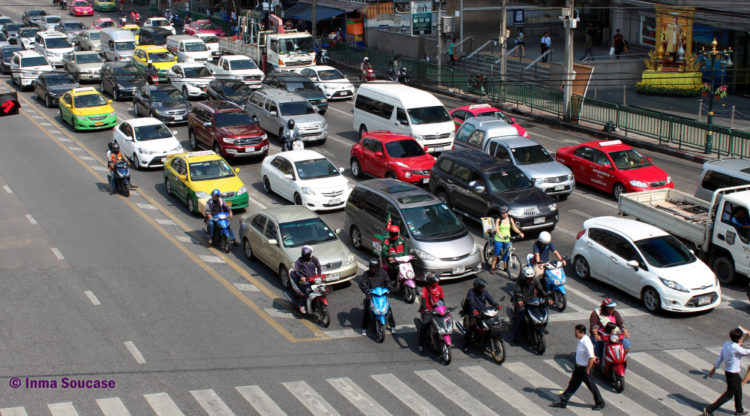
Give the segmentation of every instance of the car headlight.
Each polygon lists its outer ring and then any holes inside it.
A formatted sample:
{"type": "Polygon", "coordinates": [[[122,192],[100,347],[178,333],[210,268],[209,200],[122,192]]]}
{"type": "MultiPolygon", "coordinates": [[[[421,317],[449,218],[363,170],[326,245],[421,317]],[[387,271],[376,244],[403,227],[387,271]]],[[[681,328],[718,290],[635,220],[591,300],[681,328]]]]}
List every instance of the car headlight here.
{"type": "Polygon", "coordinates": [[[223,137],[222,140],[223,142],[228,144],[232,144],[234,143],[234,139],[232,138],[223,137]]]}
{"type": "Polygon", "coordinates": [[[412,136],[415,140],[419,141],[423,141],[424,140],[424,136],[422,135],[414,135],[412,136]]]}
{"type": "Polygon", "coordinates": [[[307,195],[315,195],[315,193],[311,188],[307,187],[302,187],[302,192],[307,195]]]}
{"type": "Polygon", "coordinates": [[[247,193],[247,190],[245,186],[243,186],[237,191],[237,195],[241,195],[247,193]]]}
{"type": "Polygon", "coordinates": [[[517,217],[524,216],[524,214],[525,210],[521,208],[519,209],[513,209],[509,210],[509,215],[513,217],[517,217]]]}
{"type": "Polygon", "coordinates": [[[557,204],[555,203],[551,203],[553,204],[548,205],[548,207],[547,207],[550,211],[554,211],[557,210],[557,204]]]}
{"type": "Polygon", "coordinates": [[[426,261],[434,261],[438,259],[434,256],[430,254],[418,249],[414,249],[415,252],[420,259],[426,261]]]}
{"type": "Polygon", "coordinates": [[[667,176],[666,183],[668,184],[672,182],[672,180],[671,176],[667,176]]]}
{"type": "Polygon", "coordinates": [[[689,292],[689,290],[687,289],[682,285],[674,281],[662,278],[660,278],[660,281],[666,286],[671,289],[682,292],[689,292]]]}
{"type": "Polygon", "coordinates": [[[347,181],[346,186],[347,184],[347,190],[350,191],[354,188],[354,186],[351,182],[347,181]]]}
{"type": "Polygon", "coordinates": [[[411,172],[408,172],[408,171],[404,173],[404,177],[408,179],[409,178],[412,176],[411,172]]]}
{"type": "Polygon", "coordinates": [[[159,151],[146,149],[142,148],[138,148],[138,152],[145,155],[150,155],[154,154],[159,153],[159,151]]]}
{"type": "Polygon", "coordinates": [[[328,100],[324,98],[319,102],[324,103],[328,102],[326,101],[328,100]]]}
{"type": "Polygon", "coordinates": [[[355,257],[351,254],[347,256],[347,257],[343,263],[344,266],[346,266],[350,265],[355,262],[355,257]]]}
{"type": "Polygon", "coordinates": [[[85,116],[81,116],[75,115],[75,118],[80,121],[86,121],[87,119],[87,117],[85,116]]]}
{"type": "Polygon", "coordinates": [[[648,184],[644,182],[636,180],[632,180],[629,182],[631,186],[641,188],[647,188],[648,186],[648,184]]]}
{"type": "Polygon", "coordinates": [[[210,196],[210,194],[204,192],[196,191],[195,193],[196,197],[201,198],[209,198],[210,196]]]}
{"type": "Polygon", "coordinates": [[[49,91],[48,89],[48,94],[50,97],[57,98],[59,95],[59,93],[55,91],[49,91]]]}
{"type": "Polygon", "coordinates": [[[569,174],[568,176],[567,174],[567,180],[572,180],[574,179],[574,175],[573,174],[569,174]]]}
{"type": "Polygon", "coordinates": [[[547,178],[533,178],[534,184],[541,184],[545,183],[546,179],[547,178]]]}

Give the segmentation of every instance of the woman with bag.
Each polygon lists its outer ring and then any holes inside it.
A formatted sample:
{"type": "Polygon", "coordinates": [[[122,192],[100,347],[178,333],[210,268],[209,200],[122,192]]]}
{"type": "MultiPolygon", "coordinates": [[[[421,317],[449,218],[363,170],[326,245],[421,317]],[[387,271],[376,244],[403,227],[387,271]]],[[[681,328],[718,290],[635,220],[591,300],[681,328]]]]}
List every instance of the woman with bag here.
{"type": "Polygon", "coordinates": [[[615,54],[617,59],[619,59],[621,54],[626,50],[626,42],[624,38],[620,32],[620,29],[616,29],[616,32],[613,38],[613,45],[610,51],[610,55],[615,54]]]}

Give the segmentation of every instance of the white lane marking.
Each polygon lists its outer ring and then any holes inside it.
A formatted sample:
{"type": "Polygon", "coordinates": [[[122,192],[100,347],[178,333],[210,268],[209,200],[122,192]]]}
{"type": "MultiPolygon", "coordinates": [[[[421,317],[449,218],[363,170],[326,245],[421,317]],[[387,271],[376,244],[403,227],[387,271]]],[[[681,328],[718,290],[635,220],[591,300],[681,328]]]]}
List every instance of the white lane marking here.
{"type": "Polygon", "coordinates": [[[334,111],[345,115],[349,117],[349,118],[353,118],[353,114],[354,113],[345,111],[332,107],[329,106],[329,110],[333,110],[334,111]]]}
{"type": "Polygon", "coordinates": [[[569,230],[562,226],[560,226],[555,228],[554,233],[560,233],[565,234],[569,236],[576,237],[578,232],[569,230]]]}
{"type": "Polygon", "coordinates": [[[92,161],[96,159],[90,156],[88,156],[82,155],[84,156],[80,156],[78,157],[83,160],[92,161]]]}
{"type": "Polygon", "coordinates": [[[269,308],[264,308],[265,311],[268,315],[279,318],[294,318],[294,314],[290,311],[285,309],[269,308]]]}
{"type": "MultiPolygon", "coordinates": [[[[703,359],[683,349],[679,349],[677,350],[665,351],[670,355],[675,358],[690,366],[694,369],[702,372],[706,372],[706,369],[711,367],[714,363],[703,359]]],[[[718,374],[715,376],[725,382],[725,376],[718,374]]],[[[748,393],[744,393],[745,396],[748,396],[748,393]]]]}
{"type": "Polygon", "coordinates": [[[310,411],[313,415],[322,415],[339,416],[338,412],[310,386],[305,381],[297,381],[295,382],[290,382],[282,383],[286,389],[310,411]]]}
{"type": "Polygon", "coordinates": [[[235,283],[234,285],[238,290],[246,292],[260,292],[260,289],[255,286],[255,285],[247,283],[235,283]]]}
{"type": "Polygon", "coordinates": [[[616,209],[618,209],[618,205],[615,203],[603,200],[602,198],[598,198],[582,192],[574,192],[573,195],[579,196],[590,200],[609,207],[616,209]]]}
{"type": "Polygon", "coordinates": [[[721,353],[722,347],[718,346],[714,347],[705,347],[705,349],[717,355],[721,353]]]}
{"type": "Polygon", "coordinates": [[[678,398],[680,396],[666,391],[645,378],[639,375],[629,368],[626,376],[631,380],[628,384],[628,388],[636,388],[648,396],[681,415],[696,413],[696,409],[692,408],[689,403],[680,402],[678,398]]]}
{"type": "Polygon", "coordinates": [[[85,296],[87,297],[94,306],[98,306],[102,304],[91,290],[87,290],[85,291],[84,292],[85,296]]]}
{"type": "Polygon", "coordinates": [[[531,132],[528,134],[535,136],[535,137],[539,137],[550,140],[555,141],[567,143],[571,142],[569,139],[557,138],[550,137],[546,135],[542,134],[538,132],[531,132]]]}
{"type": "Polygon", "coordinates": [[[718,393],[680,371],[678,371],[656,358],[643,352],[638,352],[629,354],[629,359],[635,359],[635,361],[645,366],[656,373],[670,380],[676,384],[684,388],[697,396],[710,398],[718,393]]]}
{"type": "Polygon", "coordinates": [[[69,149],[75,151],[82,151],[84,150],[80,147],[76,146],[69,146],[69,149]]]}
{"type": "Polygon", "coordinates": [[[38,120],[43,119],[44,119],[44,117],[38,114],[31,114],[30,117],[38,120]]]}
{"type": "Polygon", "coordinates": [[[585,218],[592,218],[592,215],[589,214],[576,209],[571,209],[573,210],[568,210],[569,213],[585,218]]]}
{"type": "Polygon", "coordinates": [[[23,407],[13,407],[15,408],[10,408],[0,409],[0,415],[5,416],[28,416],[27,412],[26,411],[23,407]]]}
{"type": "Polygon", "coordinates": [[[225,263],[225,261],[219,257],[211,255],[199,255],[199,256],[204,262],[209,263],[225,263]]]}
{"type": "Polygon", "coordinates": [[[5,193],[13,193],[12,189],[7,185],[3,185],[3,189],[7,192],[5,193]]]}
{"type": "Polygon", "coordinates": [[[250,386],[237,386],[235,388],[250,405],[254,408],[256,412],[262,416],[284,416],[287,414],[261,389],[256,385],[252,385],[250,386]]]}
{"type": "Polygon", "coordinates": [[[332,378],[326,379],[339,393],[364,414],[370,416],[387,416],[392,414],[390,413],[348,377],[332,378]]]}
{"type": "Polygon", "coordinates": [[[470,394],[451,381],[436,370],[421,370],[414,373],[421,378],[432,387],[439,392],[451,392],[444,396],[463,409],[469,414],[473,416],[494,416],[497,414],[488,407],[476,399],[476,397],[470,394]]]}
{"type": "Polygon", "coordinates": [[[156,210],[158,209],[155,205],[146,203],[142,203],[136,202],[135,205],[142,209],[151,210],[156,210]]]}
{"type": "Polygon", "coordinates": [[[179,235],[174,237],[179,241],[187,243],[191,243],[192,242],[192,238],[189,236],[179,235]]]}
{"type": "Polygon", "coordinates": [[[62,402],[60,403],[52,403],[48,404],[48,407],[52,416],[78,416],[79,414],[72,403],[73,402],[62,402]]]}
{"type": "MultiPolygon", "coordinates": [[[[525,396],[519,393],[518,390],[512,387],[480,366],[472,366],[468,367],[462,367],[461,370],[468,375],[478,383],[504,401],[513,406],[514,410],[522,413],[526,415],[544,415],[549,413],[537,405],[525,396]]],[[[550,381],[542,377],[538,380],[527,379],[525,373],[519,378],[526,381],[532,386],[536,386],[541,391],[548,390],[540,387],[545,386],[551,387],[555,385],[550,381]]],[[[539,374],[521,363],[512,363],[518,368],[523,368],[529,371],[531,377],[539,374]]],[[[509,370],[520,375],[514,368],[514,366],[509,366],[509,370]]]]}
{"type": "Polygon", "coordinates": [[[90,167],[97,171],[108,171],[108,168],[107,168],[103,166],[98,165],[94,165],[90,167]]]}
{"type": "Polygon", "coordinates": [[[388,373],[382,374],[371,375],[372,378],[415,413],[420,415],[443,416],[444,414],[412,389],[392,374],[388,373]]]}
{"type": "Polygon", "coordinates": [[[160,416],[184,416],[184,414],[174,402],[167,393],[161,392],[163,393],[144,394],[144,397],[156,414],[160,416]]]}
{"type": "Polygon", "coordinates": [[[145,359],[141,353],[132,341],[127,341],[123,343],[138,364],[145,364],[146,360],[145,359]]]}
{"type": "Polygon", "coordinates": [[[211,388],[206,390],[195,390],[190,392],[207,414],[211,416],[235,416],[235,415],[221,398],[211,388]]]}
{"type": "MultiPolygon", "coordinates": [[[[557,314],[552,314],[548,317],[550,322],[557,322],[580,321],[587,321],[590,316],[591,312],[587,311],[581,312],[576,312],[557,314]]],[[[619,314],[624,317],[629,317],[642,316],[649,315],[649,313],[638,309],[630,308],[618,309],[619,314]]]]}
{"type": "Polygon", "coordinates": [[[175,225],[175,222],[171,220],[167,219],[158,218],[154,219],[154,221],[161,225],[175,225]]]}
{"type": "Polygon", "coordinates": [[[27,214],[25,215],[28,221],[33,225],[38,224],[38,223],[31,214],[27,214]]]}
{"type": "Polygon", "coordinates": [[[64,258],[63,254],[61,252],[58,248],[54,247],[50,249],[53,253],[58,259],[59,260],[63,260],[64,258]]]}
{"type": "Polygon", "coordinates": [[[104,415],[109,416],[131,416],[130,412],[128,411],[119,397],[111,397],[113,398],[97,399],[96,401],[101,410],[104,415]]]}
{"type": "Polygon", "coordinates": [[[57,137],[57,136],[55,137],[58,141],[63,142],[72,142],[72,140],[68,138],[62,137],[57,137]]]}
{"type": "Polygon", "coordinates": [[[39,124],[44,126],[53,127],[53,125],[51,123],[47,122],[40,122],[39,124]]]}
{"type": "Polygon", "coordinates": [[[251,202],[258,206],[262,209],[266,209],[269,207],[258,200],[253,198],[251,198],[250,201],[251,202]]]}
{"type": "MultiPolygon", "coordinates": [[[[577,296],[584,299],[588,302],[595,305],[599,305],[601,301],[593,298],[581,291],[569,286],[566,286],[566,290],[571,292],[577,296]]],[[[617,311],[620,311],[619,307],[617,311]]]]}
{"type": "Polygon", "coordinates": [[[356,337],[360,336],[360,332],[354,328],[345,328],[347,329],[335,330],[331,330],[325,331],[326,336],[333,339],[350,338],[356,337]]]}
{"type": "Polygon", "coordinates": [[[54,135],[55,134],[60,134],[60,131],[55,129],[48,129],[48,132],[54,135]]]}

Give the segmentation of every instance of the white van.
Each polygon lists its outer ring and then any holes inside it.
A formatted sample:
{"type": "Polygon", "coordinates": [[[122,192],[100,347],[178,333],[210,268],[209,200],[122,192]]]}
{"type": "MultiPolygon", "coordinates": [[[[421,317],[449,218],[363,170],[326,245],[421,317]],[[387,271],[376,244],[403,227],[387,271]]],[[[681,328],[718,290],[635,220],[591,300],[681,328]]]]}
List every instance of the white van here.
{"type": "Polygon", "coordinates": [[[132,31],[115,28],[106,28],[101,30],[100,43],[101,50],[104,57],[107,61],[129,61],[131,58],[136,47],[135,37],[132,31]]]}
{"type": "Polygon", "coordinates": [[[211,60],[211,52],[203,41],[199,38],[189,35],[168,36],[167,39],[166,48],[177,57],[178,62],[205,62],[211,60]]]}
{"type": "Polygon", "coordinates": [[[38,32],[36,35],[34,49],[42,55],[44,55],[53,66],[63,66],[63,55],[74,51],[74,48],[66,35],[59,32],[53,31],[51,32],[38,32]]]}
{"type": "Polygon", "coordinates": [[[750,184],[750,161],[742,159],[723,159],[704,163],[701,175],[698,179],[698,184],[694,196],[710,202],[716,189],[750,184]]]}
{"type": "Polygon", "coordinates": [[[422,145],[427,147],[427,151],[431,153],[450,150],[453,146],[455,129],[452,119],[442,103],[435,96],[428,92],[407,86],[386,81],[373,81],[361,85],[354,98],[353,121],[353,128],[358,131],[361,137],[364,132],[374,130],[385,130],[411,136],[422,145]]]}
{"type": "Polygon", "coordinates": [[[222,55],[222,51],[219,48],[219,38],[215,34],[205,33],[196,33],[192,35],[204,41],[207,47],[210,52],[213,59],[218,59],[218,57],[222,55]]]}
{"type": "Polygon", "coordinates": [[[27,87],[33,86],[34,81],[44,72],[49,72],[54,71],[54,67],[49,63],[46,57],[35,51],[29,50],[21,50],[16,52],[12,55],[11,62],[11,81],[19,86],[20,89],[27,87]]]}

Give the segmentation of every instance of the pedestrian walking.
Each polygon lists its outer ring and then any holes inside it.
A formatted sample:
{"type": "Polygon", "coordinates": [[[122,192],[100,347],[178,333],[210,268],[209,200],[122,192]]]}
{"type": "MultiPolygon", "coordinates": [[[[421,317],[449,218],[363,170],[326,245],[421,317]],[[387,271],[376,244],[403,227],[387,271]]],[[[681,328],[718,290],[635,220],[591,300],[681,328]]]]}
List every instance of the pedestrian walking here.
{"type": "Polygon", "coordinates": [[[525,57],[525,35],[523,29],[524,28],[520,28],[518,33],[514,41],[514,43],[520,47],[519,50],[519,57],[525,57]]]}
{"type": "Polygon", "coordinates": [[[455,44],[456,38],[454,37],[451,42],[449,46],[448,54],[449,58],[449,65],[454,66],[455,64],[455,44]]]}
{"type": "Polygon", "coordinates": [[[598,360],[594,354],[594,349],[590,338],[586,336],[586,327],[581,324],[577,324],[574,329],[575,335],[578,340],[575,357],[575,367],[572,374],[567,388],[560,397],[559,401],[550,404],[551,407],[566,408],[568,400],[573,396],[583,382],[593,395],[595,403],[591,410],[600,410],[605,407],[605,403],[597,387],[592,381],[590,375],[591,370],[598,360]]]}
{"type": "Polygon", "coordinates": [[[745,415],[749,413],[743,409],[742,402],[742,382],[740,376],[740,364],[742,357],[750,355],[750,350],[741,347],[741,345],[748,337],[748,333],[738,326],[729,332],[730,341],[725,342],[715,364],[708,373],[708,377],[713,377],[717,368],[719,368],[722,362],[725,362],[725,377],[727,385],[726,391],[713,403],[703,409],[703,415],[706,416],[710,415],[733,397],[735,405],[735,415],[745,415]]]}
{"type": "Polygon", "coordinates": [[[615,50],[616,59],[620,59],[620,56],[626,48],[626,42],[623,36],[620,32],[620,29],[616,29],[616,32],[613,38],[613,46],[615,50]]]}
{"type": "Polygon", "coordinates": [[[592,23],[588,21],[588,26],[585,32],[585,40],[584,45],[585,51],[583,57],[580,59],[583,60],[589,55],[593,61],[594,59],[594,55],[592,50],[593,46],[593,39],[595,31],[592,23]]]}
{"type": "MultiPolygon", "coordinates": [[[[545,32],[543,36],[540,41],[541,54],[543,54],[548,51],[551,47],[551,38],[548,32],[545,32]]],[[[542,59],[542,62],[548,62],[548,59],[549,55],[545,55],[542,59]]]]}

